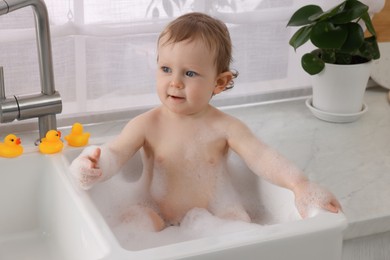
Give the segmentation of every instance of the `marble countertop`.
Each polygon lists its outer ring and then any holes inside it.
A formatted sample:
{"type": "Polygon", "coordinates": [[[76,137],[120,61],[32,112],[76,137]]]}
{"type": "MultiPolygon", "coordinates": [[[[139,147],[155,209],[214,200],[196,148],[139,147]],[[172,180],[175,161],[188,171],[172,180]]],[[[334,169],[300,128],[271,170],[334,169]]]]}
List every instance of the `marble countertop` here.
{"type": "MultiPolygon", "coordinates": [[[[342,124],[325,122],[314,117],[305,105],[305,98],[255,104],[236,107],[221,107],[221,109],[245,122],[259,138],[273,147],[300,167],[310,179],[317,182],[332,191],[340,201],[349,224],[344,234],[344,240],[383,232],[390,231],[390,105],[387,99],[387,90],[376,88],[369,88],[365,95],[365,102],[369,110],[355,122],[342,124]]],[[[119,133],[127,120],[116,120],[109,122],[85,125],[85,130],[92,133],[91,143],[98,143],[102,136],[112,136],[119,133]]],[[[32,139],[37,133],[22,132],[23,138],[32,139]]],[[[64,132],[69,131],[69,127],[61,127],[64,132]]],[[[32,146],[26,149],[36,149],[32,146]]]]}
{"type": "Polygon", "coordinates": [[[342,124],[325,122],[314,117],[305,105],[303,100],[299,100],[249,107],[241,110],[233,109],[227,111],[246,122],[258,136],[298,165],[311,179],[326,187],[334,193],[342,204],[343,210],[350,224],[344,234],[344,240],[383,232],[390,231],[390,105],[387,99],[387,91],[374,88],[367,91],[365,95],[365,101],[369,110],[355,122],[342,124]]]}

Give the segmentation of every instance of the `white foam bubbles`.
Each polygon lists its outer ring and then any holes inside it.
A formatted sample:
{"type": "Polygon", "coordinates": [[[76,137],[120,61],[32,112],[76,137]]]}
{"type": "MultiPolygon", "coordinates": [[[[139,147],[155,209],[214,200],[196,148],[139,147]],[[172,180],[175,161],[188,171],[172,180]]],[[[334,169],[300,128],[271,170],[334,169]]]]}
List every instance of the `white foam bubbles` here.
{"type": "Polygon", "coordinates": [[[185,215],[180,226],[170,226],[159,232],[151,232],[148,230],[142,230],[141,226],[134,225],[124,222],[116,226],[113,231],[123,247],[128,250],[140,250],[196,239],[207,237],[219,236],[221,235],[255,229],[261,230],[261,225],[239,221],[226,220],[218,218],[213,215],[205,209],[198,208],[194,208],[185,215]]]}
{"type": "Polygon", "coordinates": [[[133,168],[134,164],[130,164],[122,169],[120,173],[108,180],[97,184],[88,193],[114,233],[122,247],[128,250],[140,250],[177,243],[200,238],[218,236],[248,230],[256,229],[256,232],[264,233],[264,227],[258,224],[222,219],[215,216],[218,208],[232,206],[233,201],[235,205],[242,205],[249,214],[252,220],[265,225],[280,223],[297,219],[295,211],[293,195],[285,190],[262,181],[250,171],[244,164],[233,161],[235,166],[230,174],[222,176],[217,181],[219,187],[216,193],[217,197],[216,204],[210,210],[195,208],[189,211],[182,220],[180,226],[170,226],[159,232],[150,232],[150,223],[145,222],[139,225],[135,221],[131,223],[121,218],[132,206],[138,204],[153,208],[153,203],[147,191],[149,180],[146,174],[133,183],[124,178],[123,174],[133,173],[140,170],[133,168]]]}
{"type": "Polygon", "coordinates": [[[260,225],[243,221],[237,221],[218,218],[205,209],[199,208],[195,208],[190,210],[183,219],[180,228],[181,226],[182,231],[186,233],[191,234],[196,237],[206,237],[216,235],[221,235],[225,234],[239,231],[248,230],[260,227],[260,225]]]}

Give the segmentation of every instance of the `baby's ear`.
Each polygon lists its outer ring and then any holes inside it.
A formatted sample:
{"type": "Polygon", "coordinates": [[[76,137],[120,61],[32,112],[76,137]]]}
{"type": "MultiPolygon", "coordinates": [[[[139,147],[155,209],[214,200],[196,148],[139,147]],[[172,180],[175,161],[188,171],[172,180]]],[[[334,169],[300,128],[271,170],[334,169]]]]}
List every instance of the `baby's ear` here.
{"type": "Polygon", "coordinates": [[[217,76],[215,90],[214,88],[213,94],[215,95],[220,93],[225,90],[228,85],[231,81],[233,77],[233,76],[232,72],[228,71],[221,73],[217,76]]]}

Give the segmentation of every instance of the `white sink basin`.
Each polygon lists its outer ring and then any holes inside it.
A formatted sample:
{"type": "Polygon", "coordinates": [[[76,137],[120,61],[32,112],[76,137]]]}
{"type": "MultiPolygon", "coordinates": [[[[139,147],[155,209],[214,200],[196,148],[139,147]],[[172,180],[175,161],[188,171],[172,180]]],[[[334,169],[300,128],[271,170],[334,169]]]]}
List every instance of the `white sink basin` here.
{"type": "MultiPolygon", "coordinates": [[[[89,214],[91,219],[99,221],[98,228],[109,246],[107,259],[222,259],[254,259],[256,255],[266,259],[303,259],[334,260],[341,259],[342,241],[342,232],[346,225],[345,215],[320,212],[307,219],[301,220],[295,208],[293,194],[289,191],[270,184],[262,180],[253,174],[237,156],[233,155],[228,161],[234,183],[252,219],[260,225],[244,226],[237,226],[237,223],[228,223],[229,228],[233,226],[232,231],[221,233],[219,229],[225,229],[227,225],[222,225],[209,218],[204,223],[210,230],[207,235],[186,236],[181,227],[169,227],[158,233],[132,232],[129,227],[118,222],[120,212],[137,199],[137,181],[142,171],[142,164],[139,153],[130,162],[123,167],[122,171],[109,180],[95,185],[90,191],[79,191],[85,194],[80,200],[89,214]]],[[[69,163],[80,153],[81,149],[69,149],[63,153],[69,163]]],[[[195,232],[200,222],[195,223],[195,232]]]]}
{"type": "Polygon", "coordinates": [[[64,175],[62,155],[47,156],[36,153],[27,153],[20,157],[12,159],[0,158],[0,259],[15,260],[25,259],[34,260],[57,259],[97,259],[104,254],[104,245],[98,241],[99,235],[95,233],[77,203],[78,194],[74,192],[67,179],[64,175]]]}
{"type": "Polygon", "coordinates": [[[74,187],[69,176],[69,164],[82,150],[66,147],[62,153],[48,156],[33,152],[26,153],[20,157],[12,159],[0,159],[0,259],[15,260],[27,259],[32,260],[43,260],[54,259],[58,260],[137,259],[249,259],[256,255],[269,259],[341,259],[342,231],[347,226],[344,214],[320,213],[303,221],[297,216],[291,192],[269,184],[252,174],[236,156],[230,158],[229,162],[233,180],[252,219],[261,225],[241,226],[231,222],[223,225],[208,216],[206,224],[212,230],[206,234],[190,236],[179,227],[169,227],[159,233],[134,233],[117,221],[120,210],[126,207],[135,197],[136,185],[142,171],[142,162],[138,153],[114,178],[97,185],[87,192],[74,187]],[[226,231],[216,233],[214,224],[226,231]]]}

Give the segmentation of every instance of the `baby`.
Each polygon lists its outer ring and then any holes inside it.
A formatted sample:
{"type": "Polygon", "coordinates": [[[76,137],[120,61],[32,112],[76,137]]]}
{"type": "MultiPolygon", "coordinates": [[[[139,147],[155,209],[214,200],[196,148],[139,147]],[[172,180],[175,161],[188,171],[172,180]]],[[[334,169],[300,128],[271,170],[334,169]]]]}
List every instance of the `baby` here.
{"type": "Polygon", "coordinates": [[[188,13],[171,22],[161,34],[158,40],[158,51],[157,90],[161,105],[129,121],[120,134],[116,138],[100,147],[87,148],[73,162],[71,166],[72,175],[83,189],[89,189],[95,183],[104,181],[113,176],[138,150],[143,149],[143,175],[147,177],[147,190],[153,203],[134,205],[133,212],[128,213],[125,221],[133,221],[132,216],[141,214],[150,220],[155,231],[161,230],[168,225],[178,225],[187,212],[193,208],[205,208],[216,216],[221,218],[251,222],[250,218],[238,200],[232,200],[230,205],[220,205],[217,193],[220,184],[230,182],[227,174],[226,163],[229,150],[236,152],[254,173],[277,185],[290,189],[294,193],[297,208],[302,217],[307,217],[309,207],[316,206],[335,213],[342,209],[334,196],[329,192],[308,180],[300,170],[257,138],[246,125],[237,119],[222,112],[208,103],[212,97],[233,86],[233,79],[237,75],[230,70],[232,44],[227,27],[220,21],[202,13],[188,13]]]}

